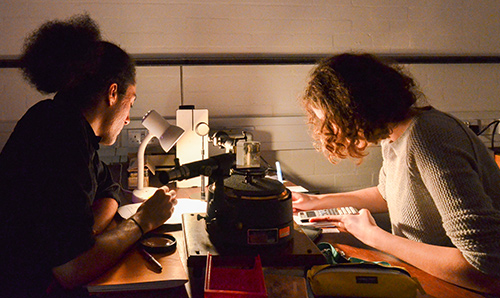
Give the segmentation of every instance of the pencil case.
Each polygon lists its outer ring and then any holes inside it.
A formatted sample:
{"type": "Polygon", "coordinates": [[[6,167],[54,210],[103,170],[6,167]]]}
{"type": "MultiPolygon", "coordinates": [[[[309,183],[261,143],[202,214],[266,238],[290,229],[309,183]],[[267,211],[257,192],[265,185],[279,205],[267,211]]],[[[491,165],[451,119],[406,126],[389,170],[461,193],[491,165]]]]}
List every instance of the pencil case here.
{"type": "Polygon", "coordinates": [[[317,245],[322,249],[325,256],[331,255],[325,252],[325,247],[329,247],[333,251],[332,255],[336,257],[339,262],[332,258],[328,260],[329,264],[313,266],[307,273],[307,278],[313,293],[316,297],[328,296],[355,297],[411,298],[416,297],[419,290],[423,295],[425,292],[416,278],[411,277],[409,273],[405,268],[397,266],[392,266],[385,262],[370,262],[359,259],[339,259],[338,252],[328,243],[321,243],[317,245]]]}

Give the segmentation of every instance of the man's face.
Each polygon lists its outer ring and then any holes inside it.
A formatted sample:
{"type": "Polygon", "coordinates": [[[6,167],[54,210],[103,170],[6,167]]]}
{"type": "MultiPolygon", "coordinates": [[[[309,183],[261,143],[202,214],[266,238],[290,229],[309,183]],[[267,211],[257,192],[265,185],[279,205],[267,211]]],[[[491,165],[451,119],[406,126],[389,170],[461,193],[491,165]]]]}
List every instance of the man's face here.
{"type": "Polygon", "coordinates": [[[130,85],[127,89],[126,94],[120,99],[114,105],[109,107],[109,111],[106,115],[103,121],[102,131],[102,135],[99,136],[103,138],[100,143],[104,145],[111,145],[115,143],[118,136],[122,130],[124,126],[130,124],[130,111],[136,99],[136,85],[130,85]]]}

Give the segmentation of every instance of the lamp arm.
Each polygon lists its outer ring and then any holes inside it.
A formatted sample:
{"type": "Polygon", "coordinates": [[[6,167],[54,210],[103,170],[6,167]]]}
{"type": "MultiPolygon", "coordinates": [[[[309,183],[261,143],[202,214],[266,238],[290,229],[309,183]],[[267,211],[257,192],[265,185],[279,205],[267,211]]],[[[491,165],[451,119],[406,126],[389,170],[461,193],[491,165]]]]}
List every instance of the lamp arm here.
{"type": "Polygon", "coordinates": [[[148,134],[142,141],[139,147],[138,152],[137,159],[138,163],[137,184],[137,189],[143,189],[144,185],[144,157],[146,148],[148,144],[154,136],[153,134],[149,133],[148,134]]]}

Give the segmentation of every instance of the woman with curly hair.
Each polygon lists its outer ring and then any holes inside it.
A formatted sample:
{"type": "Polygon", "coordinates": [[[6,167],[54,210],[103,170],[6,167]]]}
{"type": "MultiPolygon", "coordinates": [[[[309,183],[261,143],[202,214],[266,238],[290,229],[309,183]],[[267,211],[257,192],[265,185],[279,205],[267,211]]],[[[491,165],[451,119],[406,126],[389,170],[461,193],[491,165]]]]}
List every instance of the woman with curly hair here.
{"type": "Polygon", "coordinates": [[[363,159],[368,144],[381,144],[383,162],[377,186],[345,193],[336,193],[317,195],[293,193],[293,204],[295,210],[308,210],[348,206],[361,209],[358,215],[325,216],[315,218],[310,221],[331,221],[366,244],[395,256],[437,277],[454,284],[478,291],[496,294],[500,294],[500,240],[500,171],[487,149],[474,133],[460,121],[430,106],[420,106],[421,96],[413,79],[396,66],[384,63],[372,55],[364,54],[340,54],[324,60],[314,69],[302,100],[318,149],[323,152],[332,163],[348,157],[363,159]],[[392,233],[387,232],[378,226],[370,213],[389,212],[392,229],[392,233]]]}
{"type": "Polygon", "coordinates": [[[115,226],[111,224],[120,202],[121,193],[119,185],[113,181],[109,169],[99,158],[97,151],[100,145],[112,145],[124,126],[130,122],[130,110],[136,98],[135,66],[128,54],[116,45],[102,40],[98,26],[86,14],[63,21],[52,21],[43,25],[27,39],[21,59],[21,68],[28,81],[44,94],[55,93],[54,98],[41,101],[30,108],[17,124],[0,155],[0,189],[2,204],[0,211],[0,263],[0,292],[3,297],[68,297],[89,295],[82,286],[100,275],[117,262],[142,235],[164,223],[171,215],[176,202],[175,193],[163,188],[157,191],[132,218],[115,226]]]}

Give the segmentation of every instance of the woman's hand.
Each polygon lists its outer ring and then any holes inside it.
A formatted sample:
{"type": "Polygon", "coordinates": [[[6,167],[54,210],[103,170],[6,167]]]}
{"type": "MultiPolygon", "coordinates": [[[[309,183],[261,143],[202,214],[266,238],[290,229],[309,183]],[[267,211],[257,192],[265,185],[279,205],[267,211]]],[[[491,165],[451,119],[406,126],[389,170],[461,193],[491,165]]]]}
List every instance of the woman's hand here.
{"type": "Polygon", "coordinates": [[[156,191],[153,195],[140,206],[138,210],[134,216],[134,218],[140,225],[143,229],[145,233],[154,229],[161,225],[172,216],[174,210],[174,206],[177,204],[176,193],[174,190],[169,190],[168,186],[163,186],[156,191]]]}
{"type": "Polygon", "coordinates": [[[328,221],[334,223],[339,229],[347,232],[351,234],[362,242],[366,243],[370,241],[370,237],[373,233],[374,229],[380,229],[377,225],[375,221],[370,212],[366,209],[361,209],[358,214],[352,215],[331,215],[311,218],[309,222],[315,222],[328,221]]]}
{"type": "Polygon", "coordinates": [[[294,211],[303,210],[310,210],[315,209],[316,205],[316,200],[315,196],[306,194],[304,193],[292,192],[292,201],[293,209],[294,211]]]}

